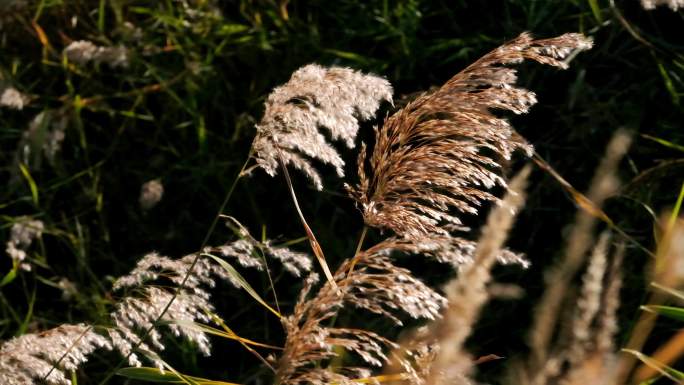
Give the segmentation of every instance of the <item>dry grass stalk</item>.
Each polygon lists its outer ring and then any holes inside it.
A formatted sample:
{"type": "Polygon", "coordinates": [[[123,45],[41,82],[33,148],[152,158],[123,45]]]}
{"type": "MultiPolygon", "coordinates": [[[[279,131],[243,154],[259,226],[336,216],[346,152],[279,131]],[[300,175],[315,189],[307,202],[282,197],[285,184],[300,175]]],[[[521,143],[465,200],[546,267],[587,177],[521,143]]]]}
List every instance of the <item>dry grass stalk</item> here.
{"type": "Polygon", "coordinates": [[[480,310],[489,297],[486,287],[491,278],[490,271],[504,243],[519,209],[523,206],[525,199],[524,191],[530,170],[527,166],[511,181],[508,193],[490,213],[480,236],[473,263],[464,267],[457,278],[451,281],[445,288],[448,304],[442,315],[442,319],[432,325],[432,337],[438,349],[425,384],[434,385],[468,382],[468,374],[473,365],[471,357],[463,350],[463,345],[479,315],[480,310]]]}
{"type": "Polygon", "coordinates": [[[516,70],[505,66],[529,59],[561,68],[567,68],[566,60],[574,51],[589,49],[593,42],[581,34],[567,34],[551,39],[534,40],[529,33],[522,33],[519,37],[489,53],[456,75],[435,91],[421,96],[387,119],[382,128],[376,131],[375,145],[371,157],[367,161],[365,147],[360,152],[358,161],[359,185],[348,190],[361,206],[365,222],[370,226],[389,229],[401,236],[417,239],[436,234],[448,236],[451,230],[462,229],[461,220],[452,211],[463,213],[476,213],[481,201],[496,200],[487,190],[497,185],[506,186],[498,171],[501,167],[501,159],[509,159],[518,148],[531,155],[532,147],[514,131],[510,124],[493,113],[493,109],[524,113],[536,102],[535,93],[515,86],[516,70]],[[370,170],[366,174],[366,162],[370,170]]]}
{"type": "Polygon", "coordinates": [[[392,101],[392,88],[387,80],[373,75],[366,75],[348,68],[334,67],[327,68],[314,64],[310,64],[295,71],[287,83],[273,90],[266,100],[264,116],[257,126],[257,134],[252,145],[252,149],[258,166],[272,176],[276,174],[280,156],[286,165],[291,165],[303,172],[309,177],[318,190],[322,189],[322,180],[317,170],[312,166],[307,158],[313,158],[333,166],[340,177],[344,175],[344,162],[337,151],[319,130],[320,127],[326,127],[333,140],[341,140],[350,148],[354,147],[354,142],[358,129],[358,119],[366,120],[373,117],[382,100],[392,101]]]}
{"type": "MultiPolygon", "coordinates": [[[[662,232],[658,241],[658,247],[651,277],[653,281],[661,287],[677,287],[684,283],[684,219],[675,217],[670,214],[665,214],[661,216],[660,226],[662,232]]],[[[641,351],[655,324],[658,314],[654,312],[642,312],[631,333],[625,348],[634,351],[641,351]]],[[[636,363],[636,357],[631,354],[623,354],[620,358],[620,380],[624,382],[630,377],[636,363]]],[[[662,305],[668,298],[667,294],[658,290],[650,293],[646,303],[650,305],[662,305]]],[[[644,371],[648,373],[653,371],[644,369],[638,376],[644,376],[644,371]]]]}
{"type": "Polygon", "coordinates": [[[527,363],[518,362],[509,368],[509,383],[524,385],[567,385],[596,384],[615,385],[623,383],[617,381],[618,358],[614,341],[617,330],[617,311],[619,304],[619,293],[621,285],[621,266],[625,248],[624,242],[619,242],[609,264],[607,256],[610,237],[606,231],[593,249],[587,268],[582,279],[583,283],[577,298],[569,298],[566,291],[557,301],[570,305],[565,308],[571,311],[564,319],[569,320],[557,328],[553,346],[548,347],[544,354],[546,361],[538,363],[533,351],[527,363]]]}
{"type": "MultiPolygon", "coordinates": [[[[582,264],[587,250],[593,242],[592,233],[596,223],[596,217],[585,211],[579,210],[575,218],[575,223],[567,240],[563,258],[546,274],[546,289],[536,308],[534,321],[531,329],[530,344],[533,355],[531,364],[533,368],[540,368],[544,366],[548,358],[548,346],[557,322],[560,305],[567,289],[572,279],[582,264]]],[[[586,196],[593,206],[600,208],[605,200],[617,191],[619,182],[615,176],[618,164],[627,150],[631,140],[629,135],[622,131],[618,131],[611,140],[604,156],[593,178],[586,196]]],[[[537,369],[530,369],[531,374],[537,369]]]]}
{"type": "Polygon", "coordinates": [[[621,283],[620,269],[624,252],[624,243],[619,243],[609,266],[607,256],[610,236],[605,232],[601,236],[592,253],[583,277],[583,282],[577,302],[571,322],[562,327],[561,335],[568,334],[568,339],[559,338],[555,344],[547,353],[547,360],[539,370],[532,369],[525,374],[529,384],[558,384],[567,385],[597,383],[609,385],[621,383],[616,382],[618,363],[614,340],[617,329],[617,309],[619,305],[619,290],[621,283]]]}

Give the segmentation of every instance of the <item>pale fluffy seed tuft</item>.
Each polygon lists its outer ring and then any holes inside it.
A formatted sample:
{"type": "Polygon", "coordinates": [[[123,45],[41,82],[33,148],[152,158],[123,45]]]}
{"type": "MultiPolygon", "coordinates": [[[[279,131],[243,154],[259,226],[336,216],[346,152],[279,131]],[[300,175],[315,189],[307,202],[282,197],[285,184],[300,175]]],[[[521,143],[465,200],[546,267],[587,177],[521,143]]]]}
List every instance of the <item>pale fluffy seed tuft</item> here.
{"type": "Polygon", "coordinates": [[[291,165],[303,172],[312,182],[318,190],[322,189],[322,181],[318,171],[309,163],[312,158],[333,166],[340,177],[344,174],[343,168],[344,162],[338,152],[320,131],[321,126],[326,128],[332,140],[342,140],[348,148],[353,148],[360,121],[372,118],[383,100],[392,101],[392,88],[388,81],[378,76],[365,74],[348,68],[336,67],[325,67],[314,64],[309,64],[295,71],[287,83],[274,89],[266,100],[264,116],[257,126],[257,132],[252,148],[257,165],[272,176],[276,174],[280,157],[285,165],[291,165]]]}

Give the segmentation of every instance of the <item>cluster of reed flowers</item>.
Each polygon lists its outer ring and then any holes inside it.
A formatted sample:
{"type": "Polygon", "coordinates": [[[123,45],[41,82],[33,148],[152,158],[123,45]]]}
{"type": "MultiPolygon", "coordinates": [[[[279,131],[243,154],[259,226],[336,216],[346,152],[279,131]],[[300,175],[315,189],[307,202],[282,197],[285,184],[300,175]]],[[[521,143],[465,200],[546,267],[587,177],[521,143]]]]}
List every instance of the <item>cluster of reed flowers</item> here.
{"type": "MultiPolygon", "coordinates": [[[[98,349],[115,350],[132,366],[143,366],[143,357],[162,371],[166,368],[159,354],[165,347],[162,325],[166,325],[173,335],[192,342],[201,353],[208,356],[212,349],[206,331],[192,325],[199,323],[209,324],[215,321],[210,289],[219,281],[230,283],[236,288],[242,288],[241,283],[228,271],[212,259],[191,254],[178,259],[173,259],[154,253],[149,253],[139,260],[135,268],[128,274],[118,278],[113,285],[113,293],[123,293],[110,314],[111,324],[93,327],[83,324],[64,324],[43,332],[26,334],[0,344],[0,383],[11,385],[39,384],[45,381],[50,384],[71,384],[68,373],[77,369],[98,349]]],[[[240,223],[232,221],[231,226],[238,226],[240,239],[217,247],[208,247],[202,251],[202,255],[211,254],[223,257],[245,268],[263,268],[258,251],[273,259],[281,261],[285,270],[297,275],[309,270],[312,264],[308,255],[279,246],[257,242],[240,223]]],[[[36,236],[39,226],[36,221],[27,221],[17,224],[13,230],[14,238],[9,242],[16,242],[20,245],[30,241],[36,236]]]]}
{"type": "Polygon", "coordinates": [[[63,51],[64,56],[70,61],[81,65],[85,65],[89,63],[99,64],[104,63],[113,68],[120,67],[125,68],[129,66],[130,60],[130,53],[127,48],[122,46],[110,47],[99,46],[89,41],[83,40],[71,42],[63,51]]]}
{"type": "Polygon", "coordinates": [[[651,10],[655,9],[656,7],[665,5],[674,11],[676,11],[681,8],[684,8],[684,1],[680,0],[641,0],[641,4],[644,9],[651,10]]]}
{"type": "Polygon", "coordinates": [[[19,217],[11,228],[10,237],[6,244],[5,250],[7,254],[12,260],[14,265],[24,270],[31,271],[31,265],[27,258],[27,252],[35,240],[41,237],[44,228],[44,224],[41,220],[33,219],[26,217],[19,217]]]}
{"type": "MultiPolygon", "coordinates": [[[[457,353],[474,321],[479,309],[488,298],[485,288],[493,261],[528,263],[523,257],[502,247],[514,213],[524,200],[522,192],[526,171],[514,182],[507,198],[500,201],[487,190],[497,185],[508,186],[500,172],[502,160],[508,160],[517,149],[531,155],[533,149],[507,122],[493,113],[495,109],[525,113],[536,100],[533,92],[515,87],[515,70],[504,66],[528,59],[562,68],[567,68],[566,58],[575,51],[591,48],[591,41],[578,34],[567,34],[554,39],[535,40],[527,33],[486,55],[435,91],[421,96],[387,118],[376,131],[374,148],[369,160],[365,144],[361,146],[358,161],[359,184],[347,189],[360,206],[366,225],[393,232],[394,236],[357,253],[343,262],[333,276],[311,297],[313,278],[308,280],[292,315],[284,320],[287,337],[283,353],[276,369],[276,384],[354,383],[369,373],[354,366],[326,367],[325,363],[337,355],[335,346],[355,352],[369,366],[382,366],[389,360],[384,349],[393,349],[394,367],[403,368],[402,379],[418,384],[452,383],[455,379],[467,379],[468,355],[457,353]],[[405,315],[415,319],[442,320],[430,344],[412,343],[409,357],[402,354],[402,347],[369,330],[331,327],[327,321],[335,317],[346,304],[381,315],[399,324],[405,315]],[[392,257],[395,253],[423,254],[462,268],[457,281],[445,289],[446,298],[413,276],[410,271],[395,266],[392,257]],[[479,244],[458,235],[470,230],[463,226],[459,213],[475,214],[483,201],[496,201],[500,205],[494,211],[479,244]],[[418,362],[424,370],[415,369],[418,362]]],[[[318,158],[339,168],[343,165],[334,150],[315,129],[330,123],[319,119],[318,106],[324,105],[299,85],[297,75],[284,86],[276,90],[275,95],[287,91],[287,98],[269,98],[266,113],[260,130],[253,146],[258,165],[272,175],[279,160],[284,169],[290,162],[313,179],[316,187],[321,186],[310,165],[298,165],[288,159],[298,151],[314,158],[309,149],[326,148],[318,158]],[[290,139],[283,145],[279,135],[287,135],[290,139]],[[307,111],[312,111],[309,118],[298,118],[307,111]],[[294,108],[296,120],[289,115],[294,108]]],[[[334,81],[329,81],[331,90],[339,89],[334,81]]]]}
{"type": "Polygon", "coordinates": [[[22,110],[25,106],[29,104],[30,98],[26,95],[22,93],[14,87],[5,87],[0,93],[0,106],[6,107],[12,109],[18,110],[22,110]]]}

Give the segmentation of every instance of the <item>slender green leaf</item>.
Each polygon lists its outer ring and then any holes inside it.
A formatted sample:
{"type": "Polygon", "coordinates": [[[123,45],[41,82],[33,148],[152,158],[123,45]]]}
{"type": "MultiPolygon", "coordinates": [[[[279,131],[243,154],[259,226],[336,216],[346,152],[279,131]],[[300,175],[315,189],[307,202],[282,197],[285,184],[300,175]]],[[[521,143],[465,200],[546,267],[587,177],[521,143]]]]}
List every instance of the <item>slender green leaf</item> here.
{"type": "Polygon", "coordinates": [[[278,317],[282,318],[281,314],[266,303],[256,292],[249,284],[229,263],[222,259],[213,255],[209,254],[202,254],[209,257],[210,257],[220,264],[223,269],[244,289],[257,301],[278,317]]]}
{"type": "Polygon", "coordinates": [[[647,134],[641,134],[641,137],[651,140],[660,144],[666,147],[667,147],[680,151],[684,152],[684,146],[674,143],[664,139],[655,137],[647,134]]]}
{"type": "Polygon", "coordinates": [[[368,59],[358,54],[352,52],[333,49],[325,49],[324,51],[331,54],[344,59],[350,60],[361,63],[368,63],[368,59]]]}
{"type": "Polygon", "coordinates": [[[0,281],[0,287],[2,287],[12,282],[16,277],[16,268],[12,268],[0,281]]]}
{"type": "MultiPolygon", "coordinates": [[[[179,384],[186,383],[179,375],[172,372],[161,372],[158,368],[146,367],[130,367],[128,368],[123,368],[117,371],[117,375],[128,378],[138,380],[162,383],[166,383],[179,384]]],[[[184,375],[181,376],[191,380],[200,385],[236,385],[238,384],[226,382],[205,379],[203,378],[184,375]]]]}
{"type": "Polygon", "coordinates": [[[588,0],[592,13],[594,17],[598,23],[603,23],[603,19],[601,14],[601,10],[598,4],[598,0],[588,0]]]}
{"type": "Polygon", "coordinates": [[[684,321],[684,308],[674,307],[670,306],[656,305],[645,305],[640,307],[641,309],[647,311],[660,314],[677,320],[684,321]]]}
{"type": "Polygon", "coordinates": [[[39,201],[38,188],[36,183],[27,167],[23,164],[19,162],[19,167],[21,172],[23,176],[26,180],[29,186],[31,192],[33,203],[37,206],[39,205],[39,201]]]}
{"type": "Polygon", "coordinates": [[[669,93],[670,93],[673,104],[678,105],[680,100],[679,94],[675,86],[673,81],[664,65],[660,62],[658,62],[657,65],[665,86],[669,93]]]}
{"type": "Polygon", "coordinates": [[[245,338],[239,336],[233,332],[229,329],[225,331],[220,330],[207,325],[200,324],[192,321],[186,320],[174,320],[169,323],[172,323],[178,325],[184,328],[214,335],[229,339],[231,339],[246,343],[251,345],[273,349],[283,349],[279,347],[261,343],[245,338]]]}
{"type": "Polygon", "coordinates": [[[236,34],[242,32],[243,32],[249,29],[249,26],[241,24],[225,24],[218,30],[218,34],[221,35],[229,35],[236,34]]]}

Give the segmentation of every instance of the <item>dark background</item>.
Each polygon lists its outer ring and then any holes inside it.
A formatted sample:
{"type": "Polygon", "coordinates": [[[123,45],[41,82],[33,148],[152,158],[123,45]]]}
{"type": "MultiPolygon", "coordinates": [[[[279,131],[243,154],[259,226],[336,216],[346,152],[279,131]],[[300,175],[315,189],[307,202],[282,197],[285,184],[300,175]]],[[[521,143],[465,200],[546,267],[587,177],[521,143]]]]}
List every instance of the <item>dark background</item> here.
{"type": "MultiPolygon", "coordinates": [[[[308,63],[347,66],[385,76],[395,87],[395,100],[441,84],[484,53],[527,30],[543,38],[579,31],[594,38],[594,49],[579,55],[565,71],[530,63],[521,64],[519,84],[537,92],[539,102],[527,115],[510,117],[518,131],[532,143],[540,155],[581,192],[586,188],[613,132],[622,127],[634,133],[634,142],[619,171],[625,187],[606,205],[606,212],[621,229],[646,248],[653,249],[654,217],[675,202],[682,183],[682,98],[684,86],[684,14],[664,7],[646,12],[637,1],[408,1],[185,1],[105,1],[14,1],[0,6],[0,81],[34,97],[22,111],[0,109],[0,178],[6,186],[0,192],[0,225],[5,238],[15,218],[26,215],[41,219],[47,227],[41,242],[30,253],[38,266],[0,289],[0,340],[25,331],[43,330],[65,322],[104,322],[115,298],[110,292],[111,280],[129,271],[144,253],[154,250],[172,257],[197,251],[227,191],[248,153],[264,100],[272,88],[287,81],[292,71],[308,63]],[[68,117],[66,138],[54,164],[35,158],[28,165],[40,197],[36,203],[14,160],[22,134],[33,117],[44,110],[59,110],[68,117]],[[101,45],[125,45],[133,54],[129,68],[66,65],[60,53],[72,40],[89,40],[101,45]],[[165,188],[164,198],[147,213],[137,206],[141,184],[159,177],[165,188]],[[65,302],[54,284],[65,276],[79,287],[78,297],[65,302]],[[38,29],[45,32],[49,45],[39,39],[38,29]],[[134,35],[125,22],[141,29],[134,35]]],[[[576,209],[570,196],[546,173],[538,169],[532,174],[527,205],[510,236],[509,247],[527,254],[534,264],[527,272],[515,267],[497,268],[497,279],[520,284],[528,294],[520,301],[494,301],[485,311],[469,343],[473,354],[513,357],[523,354],[532,305],[542,290],[542,272],[563,249],[563,239],[576,209]]],[[[303,209],[333,268],[353,252],[362,224],[361,217],[330,168],[318,165],[324,177],[324,192],[316,192],[301,175],[293,171],[294,185],[303,209]]],[[[224,213],[235,216],[258,237],[264,231],[269,238],[282,242],[304,236],[281,175],[272,179],[257,169],[252,176],[240,181],[224,213]]],[[[164,357],[183,373],[241,383],[270,382],[269,374],[235,342],[216,339],[213,358],[199,358],[192,348],[170,338],[164,357]]],[[[282,327],[247,296],[229,287],[218,287],[213,297],[219,312],[238,334],[276,344],[282,343],[282,327]]],[[[625,261],[624,304],[620,311],[623,339],[644,297],[646,255],[631,243],[625,261]]],[[[416,257],[399,261],[436,286],[454,274],[438,264],[416,257]]],[[[95,383],[117,358],[105,354],[97,357],[79,375],[83,384],[95,383]]],[[[298,280],[276,273],[280,304],[287,310],[300,287],[298,280]]],[[[353,310],[341,319],[371,328],[387,326],[353,310]]],[[[506,360],[483,364],[480,375],[494,383],[506,360]]],[[[680,325],[664,322],[657,327],[650,350],[680,325]]],[[[265,276],[246,271],[244,276],[270,300],[265,276]]],[[[392,107],[385,105],[375,121],[364,123],[361,136],[366,139],[392,107]]],[[[346,151],[347,182],[355,183],[355,151],[346,151]]],[[[230,230],[220,224],[209,242],[216,245],[231,239],[230,230]]],[[[0,257],[0,276],[11,266],[9,258],[0,257]]],[[[520,155],[507,169],[511,172],[527,161],[520,155]]],[[[382,235],[372,230],[367,246],[382,235]]],[[[476,229],[482,218],[465,219],[476,229]]],[[[306,243],[293,246],[306,252],[306,243]]]]}

